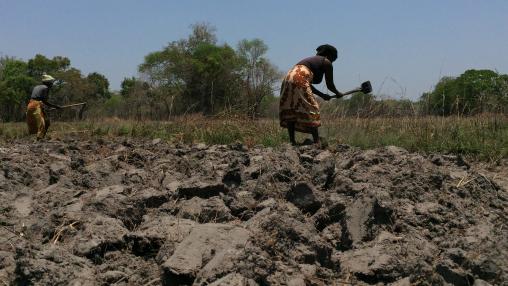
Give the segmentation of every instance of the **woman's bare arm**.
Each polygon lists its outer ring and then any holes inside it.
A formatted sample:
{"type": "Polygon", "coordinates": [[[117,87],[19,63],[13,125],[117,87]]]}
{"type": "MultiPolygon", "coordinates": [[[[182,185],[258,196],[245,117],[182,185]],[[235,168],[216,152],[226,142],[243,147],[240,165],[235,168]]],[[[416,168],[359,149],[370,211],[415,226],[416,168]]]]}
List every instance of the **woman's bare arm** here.
{"type": "Polygon", "coordinates": [[[325,78],[326,84],[328,89],[334,93],[337,97],[341,97],[343,96],[336,88],[333,79],[333,67],[331,62],[327,59],[326,58],[324,62],[325,74],[325,78]]]}

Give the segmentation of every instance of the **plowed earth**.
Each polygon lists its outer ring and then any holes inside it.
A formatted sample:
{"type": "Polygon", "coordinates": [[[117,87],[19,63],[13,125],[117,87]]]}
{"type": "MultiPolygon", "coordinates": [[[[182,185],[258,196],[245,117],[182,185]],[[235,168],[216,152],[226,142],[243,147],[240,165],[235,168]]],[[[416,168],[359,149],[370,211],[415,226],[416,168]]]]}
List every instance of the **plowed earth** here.
{"type": "Polygon", "coordinates": [[[446,155],[419,155],[394,147],[363,151],[341,145],[322,150],[311,146],[271,148],[230,145],[169,145],[161,141],[69,140],[34,143],[23,141],[0,145],[0,281],[7,285],[389,285],[508,285],[508,196],[505,166],[494,170],[483,169],[456,156],[446,155]]]}

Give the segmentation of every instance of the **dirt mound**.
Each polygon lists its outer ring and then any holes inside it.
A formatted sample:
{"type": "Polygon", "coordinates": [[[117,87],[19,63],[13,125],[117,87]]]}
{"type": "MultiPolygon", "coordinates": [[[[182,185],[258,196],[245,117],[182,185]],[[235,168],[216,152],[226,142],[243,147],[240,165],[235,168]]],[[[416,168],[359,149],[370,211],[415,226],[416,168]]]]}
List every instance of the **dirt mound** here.
{"type": "Polygon", "coordinates": [[[259,147],[247,148],[240,144],[208,146],[201,144],[190,146],[165,144],[159,141],[79,141],[71,138],[59,142],[27,143],[22,141],[0,147],[0,280],[8,284],[31,285],[348,285],[447,285],[508,285],[508,193],[505,187],[498,184],[492,173],[479,172],[460,157],[440,155],[422,156],[394,147],[363,151],[340,145],[323,151],[310,146],[295,147],[287,146],[277,149],[259,147]]]}

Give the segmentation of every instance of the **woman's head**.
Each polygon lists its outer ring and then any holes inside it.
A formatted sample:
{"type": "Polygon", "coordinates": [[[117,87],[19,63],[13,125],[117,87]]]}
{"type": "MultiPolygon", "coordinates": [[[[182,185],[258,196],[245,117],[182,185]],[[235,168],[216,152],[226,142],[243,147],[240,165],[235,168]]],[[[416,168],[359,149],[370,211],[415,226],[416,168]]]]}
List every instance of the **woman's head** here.
{"type": "Polygon", "coordinates": [[[316,49],[318,57],[319,56],[323,56],[330,60],[332,62],[336,60],[338,55],[337,49],[334,47],[328,44],[323,44],[325,45],[321,45],[316,49]]]}

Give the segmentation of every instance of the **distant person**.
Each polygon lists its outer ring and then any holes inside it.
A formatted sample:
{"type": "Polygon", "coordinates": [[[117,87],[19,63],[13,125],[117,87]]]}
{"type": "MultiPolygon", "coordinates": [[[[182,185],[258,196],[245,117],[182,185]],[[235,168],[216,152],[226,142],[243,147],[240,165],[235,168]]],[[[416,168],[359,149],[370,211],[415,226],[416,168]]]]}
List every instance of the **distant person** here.
{"type": "Polygon", "coordinates": [[[56,79],[49,75],[44,74],[42,77],[42,84],[38,85],[33,88],[29,103],[28,104],[26,114],[27,123],[30,134],[37,134],[37,140],[40,140],[44,138],[48,130],[50,123],[49,119],[47,116],[45,108],[47,106],[59,109],[62,107],[48,102],[49,92],[56,79]]]}
{"type": "Polygon", "coordinates": [[[312,84],[319,84],[322,80],[324,74],[327,88],[338,97],[344,96],[336,88],[333,81],[333,68],[332,64],[337,58],[337,49],[330,45],[326,44],[320,46],[316,49],[317,55],[303,59],[294,66],[286,75],[282,83],[280,98],[279,115],[281,126],[288,129],[289,136],[291,144],[296,145],[295,136],[295,130],[304,133],[312,134],[314,144],[321,144],[317,128],[321,126],[320,115],[320,108],[319,104],[314,97],[314,94],[319,96],[325,100],[329,100],[333,97],[323,93],[315,88],[312,84]]]}

